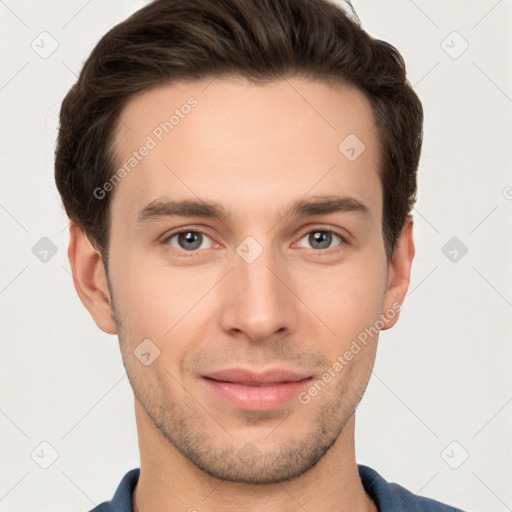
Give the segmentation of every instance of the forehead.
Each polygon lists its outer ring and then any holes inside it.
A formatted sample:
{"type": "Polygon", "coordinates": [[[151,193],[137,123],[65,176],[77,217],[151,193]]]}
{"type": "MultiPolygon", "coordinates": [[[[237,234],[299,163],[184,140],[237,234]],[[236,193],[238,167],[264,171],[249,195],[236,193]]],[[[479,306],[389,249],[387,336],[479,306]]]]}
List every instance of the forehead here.
{"type": "Polygon", "coordinates": [[[381,210],[382,192],[378,172],[380,149],[373,113],[369,102],[362,92],[351,86],[333,86],[303,78],[290,78],[259,85],[238,78],[206,80],[165,84],[144,92],[127,103],[120,116],[115,135],[116,172],[122,175],[115,185],[111,209],[134,223],[138,211],[151,201],[163,196],[179,199],[207,199],[230,204],[252,206],[256,212],[258,203],[268,209],[269,201],[281,199],[286,203],[308,194],[337,193],[349,195],[373,206],[377,212],[381,210]]]}

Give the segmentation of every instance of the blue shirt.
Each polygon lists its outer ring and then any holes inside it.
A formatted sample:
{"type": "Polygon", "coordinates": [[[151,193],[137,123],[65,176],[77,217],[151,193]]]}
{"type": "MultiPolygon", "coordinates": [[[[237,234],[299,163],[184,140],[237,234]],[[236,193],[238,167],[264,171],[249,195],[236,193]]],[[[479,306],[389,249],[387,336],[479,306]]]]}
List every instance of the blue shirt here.
{"type": "MultiPolygon", "coordinates": [[[[396,483],[388,483],[381,475],[371,468],[363,465],[358,465],[358,470],[364,489],[378,507],[379,512],[463,512],[462,510],[439,502],[434,500],[416,495],[396,483]]],[[[136,468],[129,471],[123,478],[118,487],[112,500],[99,505],[89,512],[133,512],[131,500],[133,491],[139,477],[140,469],[136,468]]]]}

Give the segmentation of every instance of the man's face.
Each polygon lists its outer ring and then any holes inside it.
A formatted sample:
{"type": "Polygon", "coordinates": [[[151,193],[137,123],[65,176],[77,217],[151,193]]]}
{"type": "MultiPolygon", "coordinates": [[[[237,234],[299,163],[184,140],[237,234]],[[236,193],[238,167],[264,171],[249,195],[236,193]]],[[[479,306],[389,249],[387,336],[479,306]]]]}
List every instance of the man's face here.
{"type": "Polygon", "coordinates": [[[346,87],[335,88],[305,79],[292,78],[261,86],[238,80],[220,79],[160,86],[133,99],[123,111],[116,138],[119,167],[143,145],[150,148],[115,188],[111,205],[109,279],[122,355],[136,399],[169,443],[169,451],[175,449],[202,469],[222,479],[256,483],[278,481],[297,476],[312,467],[336,441],[366,388],[375,356],[377,336],[371,337],[341,370],[335,365],[364,330],[374,325],[389,304],[386,292],[388,273],[382,235],[382,188],[378,173],[380,155],[376,128],[369,103],[359,91],[346,87]],[[221,218],[190,208],[179,215],[155,215],[155,209],[141,211],[166,201],[214,203],[225,215],[221,218]],[[291,209],[293,203],[342,199],[336,208],[291,209]],[[309,389],[330,369],[331,380],[314,392],[309,389]],[[169,134],[161,127],[178,108],[169,134]],[[198,102],[191,108],[183,107],[191,96],[198,102]],[[354,134],[366,147],[355,144],[354,134]]]}

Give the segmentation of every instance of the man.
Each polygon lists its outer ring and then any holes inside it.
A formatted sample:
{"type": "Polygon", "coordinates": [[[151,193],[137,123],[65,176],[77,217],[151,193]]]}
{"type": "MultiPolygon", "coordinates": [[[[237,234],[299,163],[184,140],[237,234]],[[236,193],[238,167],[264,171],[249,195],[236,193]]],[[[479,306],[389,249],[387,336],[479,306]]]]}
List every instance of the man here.
{"type": "Polygon", "coordinates": [[[408,287],[414,251],[411,210],[416,194],[416,175],[422,140],[422,106],[406,79],[403,60],[393,47],[366,34],[340,7],[325,0],[156,0],[107,32],[86,62],[78,80],[63,102],[56,160],[56,182],[71,221],[69,255],[76,291],[101,330],[118,335],[125,368],[134,392],[141,467],[126,473],[112,501],[98,506],[95,511],[298,511],[435,511],[458,510],[386,482],[376,471],[356,463],[354,442],[355,410],[366,389],[375,359],[379,331],[394,326],[408,287]]]}

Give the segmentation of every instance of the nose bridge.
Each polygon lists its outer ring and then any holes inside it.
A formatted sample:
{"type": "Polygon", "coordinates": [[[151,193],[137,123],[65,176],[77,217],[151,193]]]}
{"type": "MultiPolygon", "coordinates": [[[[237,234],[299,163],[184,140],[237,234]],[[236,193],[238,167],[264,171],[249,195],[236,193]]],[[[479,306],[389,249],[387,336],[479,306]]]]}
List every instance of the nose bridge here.
{"type": "Polygon", "coordinates": [[[228,293],[229,298],[225,306],[225,310],[223,315],[224,329],[242,331],[253,340],[264,340],[279,331],[289,331],[295,329],[296,315],[292,294],[283,283],[287,281],[287,274],[278,254],[270,245],[263,247],[251,236],[238,245],[233,260],[233,270],[231,274],[230,289],[228,293]]]}

